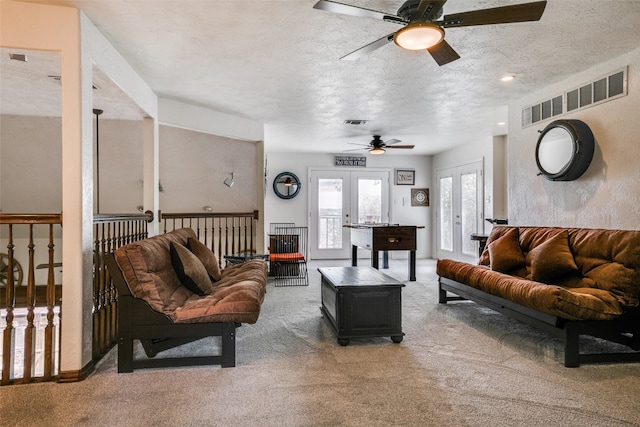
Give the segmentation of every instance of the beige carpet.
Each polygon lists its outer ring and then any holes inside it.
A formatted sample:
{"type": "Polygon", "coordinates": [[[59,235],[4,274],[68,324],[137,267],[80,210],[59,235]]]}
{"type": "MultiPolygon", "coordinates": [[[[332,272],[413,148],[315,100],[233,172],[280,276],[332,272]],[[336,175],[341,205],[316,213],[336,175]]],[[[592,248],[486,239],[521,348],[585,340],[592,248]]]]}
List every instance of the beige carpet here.
{"type": "MultiPolygon", "coordinates": [[[[346,347],[338,346],[333,329],[320,313],[319,266],[347,264],[333,261],[311,263],[310,287],[269,287],[260,319],[256,325],[244,325],[238,329],[236,368],[205,367],[140,370],[130,374],[116,374],[116,348],[100,364],[96,372],[83,382],[70,384],[43,383],[0,388],[0,426],[46,425],[175,426],[495,426],[640,426],[640,364],[586,365],[576,369],[563,368],[562,343],[545,334],[468,301],[438,305],[434,260],[418,260],[418,282],[407,282],[403,292],[403,329],[406,335],[403,343],[393,344],[389,338],[354,340],[346,347]]],[[[389,274],[404,282],[407,278],[406,260],[392,260],[389,274]]],[[[207,342],[199,341],[180,351],[200,351],[207,342]]],[[[586,345],[598,348],[603,344],[594,340],[586,345]]]]}

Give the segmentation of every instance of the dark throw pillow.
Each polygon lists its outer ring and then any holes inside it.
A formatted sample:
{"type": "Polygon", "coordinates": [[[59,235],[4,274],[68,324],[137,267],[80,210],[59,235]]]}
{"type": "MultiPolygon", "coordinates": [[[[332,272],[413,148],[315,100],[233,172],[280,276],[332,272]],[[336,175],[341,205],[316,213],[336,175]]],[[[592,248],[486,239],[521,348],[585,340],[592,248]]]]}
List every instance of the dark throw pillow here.
{"type": "Polygon", "coordinates": [[[519,234],[517,228],[513,228],[499,238],[489,244],[488,249],[490,260],[490,268],[493,270],[504,273],[524,265],[526,261],[521,249],[519,242],[519,234]]]}
{"type": "Polygon", "coordinates": [[[192,292],[200,296],[206,295],[204,289],[209,289],[211,286],[211,281],[207,272],[201,261],[190,251],[185,247],[178,244],[170,243],[170,254],[173,267],[183,285],[192,292]]]}
{"type": "Polygon", "coordinates": [[[568,232],[565,230],[552,237],[529,252],[527,256],[531,264],[531,270],[532,280],[544,283],[553,283],[558,281],[563,277],[570,273],[577,271],[578,269],[568,243],[568,232]]]}
{"type": "Polygon", "coordinates": [[[186,247],[197,257],[204,266],[212,281],[219,281],[222,277],[217,258],[212,250],[198,240],[192,238],[188,238],[186,247]]]}

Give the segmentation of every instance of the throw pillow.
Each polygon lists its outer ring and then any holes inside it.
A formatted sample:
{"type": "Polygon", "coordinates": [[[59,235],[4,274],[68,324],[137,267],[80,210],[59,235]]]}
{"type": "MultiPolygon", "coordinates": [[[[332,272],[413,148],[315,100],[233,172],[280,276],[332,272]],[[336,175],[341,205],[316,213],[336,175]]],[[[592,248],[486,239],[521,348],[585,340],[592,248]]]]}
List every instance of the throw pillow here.
{"type": "Polygon", "coordinates": [[[170,254],[173,267],[183,285],[192,292],[200,296],[206,295],[203,289],[208,289],[212,285],[208,274],[204,266],[197,257],[184,246],[170,242],[170,254]]]}
{"type": "Polygon", "coordinates": [[[519,234],[517,228],[513,228],[499,238],[488,245],[488,249],[490,258],[490,265],[491,269],[497,271],[505,273],[516,268],[524,265],[526,261],[519,244],[519,234]]]}
{"type": "Polygon", "coordinates": [[[527,258],[531,265],[531,270],[532,280],[544,283],[553,283],[558,281],[569,273],[577,271],[578,267],[575,262],[574,258],[569,246],[568,237],[568,232],[565,230],[552,237],[529,252],[527,258]]]}
{"type": "Polygon", "coordinates": [[[211,281],[219,281],[222,277],[217,258],[212,250],[198,240],[192,238],[188,238],[187,243],[187,248],[201,261],[210,277],[211,281]]]}

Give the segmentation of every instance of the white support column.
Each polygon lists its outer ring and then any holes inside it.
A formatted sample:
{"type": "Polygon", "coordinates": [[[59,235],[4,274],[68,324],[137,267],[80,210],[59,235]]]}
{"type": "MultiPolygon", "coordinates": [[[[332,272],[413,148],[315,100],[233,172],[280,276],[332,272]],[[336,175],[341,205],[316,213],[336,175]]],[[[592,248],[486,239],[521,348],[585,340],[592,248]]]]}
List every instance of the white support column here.
{"type": "Polygon", "coordinates": [[[143,120],[143,203],[145,211],[150,210],[154,213],[154,219],[153,223],[149,224],[149,235],[151,236],[159,234],[159,220],[158,216],[159,204],[159,130],[158,121],[154,118],[148,117],[143,120]]]}
{"type": "Polygon", "coordinates": [[[82,377],[82,370],[91,366],[92,352],[92,275],[93,255],[92,251],[93,231],[93,128],[92,101],[92,67],[91,60],[81,36],[80,15],[76,14],[76,27],[77,31],[75,40],[61,52],[62,98],[62,183],[63,231],[62,248],[63,276],[61,338],[61,352],[60,373],[61,379],[82,377]]]}

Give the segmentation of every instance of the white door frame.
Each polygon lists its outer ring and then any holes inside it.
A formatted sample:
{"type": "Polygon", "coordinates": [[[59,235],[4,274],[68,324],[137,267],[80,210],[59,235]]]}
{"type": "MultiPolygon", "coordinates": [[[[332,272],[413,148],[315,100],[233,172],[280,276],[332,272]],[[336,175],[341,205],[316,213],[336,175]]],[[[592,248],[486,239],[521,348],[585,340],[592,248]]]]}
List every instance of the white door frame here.
{"type": "Polygon", "coordinates": [[[382,178],[386,183],[387,189],[382,191],[383,202],[382,217],[382,222],[388,222],[390,217],[390,197],[391,187],[390,183],[392,170],[388,168],[370,168],[364,169],[352,168],[329,168],[309,167],[308,171],[309,181],[309,197],[308,202],[310,259],[349,259],[351,255],[350,228],[343,228],[342,237],[343,244],[341,249],[318,249],[318,227],[319,219],[316,214],[318,210],[318,203],[317,178],[342,178],[347,185],[343,185],[343,211],[341,223],[346,224],[357,222],[357,189],[358,179],[367,177],[382,178]]]}
{"type": "Polygon", "coordinates": [[[460,179],[462,175],[472,172],[477,172],[476,192],[476,228],[474,232],[479,232],[482,228],[482,222],[484,218],[484,165],[483,159],[478,160],[442,168],[436,169],[436,186],[437,190],[436,201],[436,256],[439,258],[448,258],[473,263],[477,262],[478,257],[477,250],[473,251],[469,250],[465,253],[462,248],[464,239],[470,240],[470,235],[466,236],[462,236],[461,211],[462,211],[461,202],[460,179]],[[451,251],[441,249],[441,218],[442,214],[440,201],[441,197],[440,179],[449,176],[453,178],[452,196],[453,220],[453,247],[451,251]]]}

